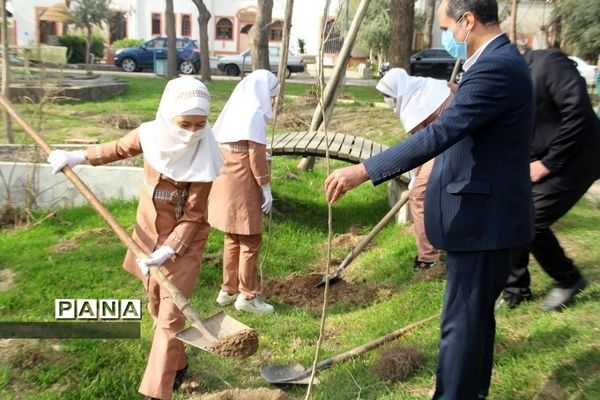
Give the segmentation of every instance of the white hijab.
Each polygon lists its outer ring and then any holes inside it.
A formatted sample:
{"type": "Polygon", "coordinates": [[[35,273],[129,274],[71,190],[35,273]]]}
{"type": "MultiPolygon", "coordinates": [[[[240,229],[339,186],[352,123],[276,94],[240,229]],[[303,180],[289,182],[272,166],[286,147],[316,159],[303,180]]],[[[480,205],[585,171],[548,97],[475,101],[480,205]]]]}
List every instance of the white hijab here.
{"type": "Polygon", "coordinates": [[[145,157],[152,167],[164,175],[176,181],[183,182],[212,182],[218,175],[223,163],[219,148],[208,121],[205,128],[200,131],[192,133],[183,131],[172,122],[175,117],[181,115],[208,115],[210,106],[210,95],[204,84],[195,78],[189,77],[181,77],[169,81],[164,89],[155,120],[141,125],[139,129],[141,146],[145,157]]]}
{"type": "Polygon", "coordinates": [[[278,95],[280,87],[274,74],[267,70],[256,70],[245,77],[235,88],[215,123],[214,130],[216,138],[219,143],[228,143],[249,140],[261,144],[266,144],[266,136],[267,126],[273,115],[272,109],[271,98],[278,95]]]}
{"type": "Polygon", "coordinates": [[[400,68],[392,68],[382,77],[375,88],[382,93],[396,99],[396,106],[394,110],[395,114],[399,116],[406,132],[410,132],[412,130],[440,107],[450,94],[450,89],[446,81],[437,79],[422,77],[415,77],[408,75],[404,69],[400,68]]]}

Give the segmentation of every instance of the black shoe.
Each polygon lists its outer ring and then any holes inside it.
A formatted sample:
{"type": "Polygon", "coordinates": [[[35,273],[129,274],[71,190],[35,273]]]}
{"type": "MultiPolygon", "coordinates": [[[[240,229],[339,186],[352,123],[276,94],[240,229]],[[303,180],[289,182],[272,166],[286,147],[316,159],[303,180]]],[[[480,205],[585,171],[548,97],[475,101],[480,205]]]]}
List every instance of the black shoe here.
{"type": "Polygon", "coordinates": [[[521,293],[515,293],[504,290],[501,295],[499,299],[496,301],[495,308],[496,311],[505,307],[509,309],[513,309],[525,301],[529,301],[533,299],[530,289],[521,289],[521,293]]]}
{"type": "Polygon", "coordinates": [[[183,382],[185,376],[188,369],[188,365],[185,366],[185,367],[177,371],[176,372],[175,378],[173,386],[173,390],[176,391],[180,388],[183,382]]]}
{"type": "Polygon", "coordinates": [[[564,308],[573,301],[574,297],[580,292],[587,286],[587,281],[582,276],[573,286],[565,288],[555,287],[551,290],[545,298],[542,305],[542,309],[545,311],[558,310],[564,308]]]}
{"type": "Polygon", "coordinates": [[[413,264],[413,269],[415,272],[418,271],[425,270],[435,266],[437,262],[433,261],[431,262],[419,261],[417,256],[416,255],[413,264]]]}

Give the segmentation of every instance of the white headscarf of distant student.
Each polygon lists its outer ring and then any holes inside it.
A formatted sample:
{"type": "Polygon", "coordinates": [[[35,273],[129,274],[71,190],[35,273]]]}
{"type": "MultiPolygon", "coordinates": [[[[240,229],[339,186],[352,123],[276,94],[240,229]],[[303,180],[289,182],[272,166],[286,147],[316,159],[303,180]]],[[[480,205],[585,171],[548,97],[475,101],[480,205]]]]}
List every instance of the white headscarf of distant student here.
{"type": "Polygon", "coordinates": [[[220,143],[229,143],[248,140],[261,144],[266,144],[266,133],[268,124],[273,115],[271,98],[278,95],[280,87],[274,74],[267,70],[256,70],[248,75],[237,85],[218,118],[214,126],[216,140],[220,143]]]}
{"type": "Polygon", "coordinates": [[[208,115],[210,107],[210,95],[204,84],[195,78],[189,77],[181,77],[169,81],[164,89],[155,120],[141,125],[139,129],[141,146],[145,157],[152,167],[164,175],[176,181],[183,182],[211,182],[217,177],[224,162],[208,121],[204,129],[195,133],[184,131],[172,122],[174,117],[181,115],[208,115]]]}
{"type": "Polygon", "coordinates": [[[396,99],[396,105],[394,111],[399,117],[406,132],[411,131],[439,108],[450,95],[450,89],[446,81],[437,79],[422,77],[415,77],[408,75],[404,69],[400,68],[392,68],[382,77],[375,88],[383,94],[396,99]]]}

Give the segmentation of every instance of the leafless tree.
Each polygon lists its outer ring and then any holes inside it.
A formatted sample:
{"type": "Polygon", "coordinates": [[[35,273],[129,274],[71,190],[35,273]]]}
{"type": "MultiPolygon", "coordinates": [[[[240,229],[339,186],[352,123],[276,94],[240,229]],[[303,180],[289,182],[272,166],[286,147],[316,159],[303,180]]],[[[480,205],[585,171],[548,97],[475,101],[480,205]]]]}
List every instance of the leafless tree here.
{"type": "MultiPolygon", "coordinates": [[[[2,26],[1,37],[3,57],[2,72],[2,83],[1,92],[6,98],[10,98],[10,60],[8,44],[8,32],[7,23],[8,25],[6,6],[6,0],[1,0],[0,2],[1,10],[0,8],[2,26]]],[[[14,138],[12,128],[12,121],[8,112],[4,111],[4,124],[8,143],[14,143],[14,138]]]]}
{"type": "Polygon", "coordinates": [[[414,0],[390,0],[391,37],[389,53],[390,63],[390,67],[400,67],[410,71],[410,58],[412,51],[414,16],[414,0]]]}
{"type": "Polygon", "coordinates": [[[512,4],[511,6],[510,27],[510,39],[515,45],[517,41],[517,16],[518,0],[511,0],[512,4]]]}
{"type": "Polygon", "coordinates": [[[166,20],[167,42],[167,47],[168,53],[167,57],[168,77],[170,79],[176,78],[178,74],[177,73],[176,45],[176,39],[175,20],[174,11],[173,0],[166,0],[166,5],[165,16],[166,20]]]}
{"type": "Polygon", "coordinates": [[[270,32],[270,27],[272,16],[273,0],[258,0],[257,4],[258,8],[256,20],[249,33],[251,43],[252,65],[252,70],[261,69],[270,69],[268,50],[268,43],[270,32]]]}
{"type": "Polygon", "coordinates": [[[424,48],[430,48],[432,45],[432,32],[436,9],[436,0],[427,0],[425,14],[426,14],[426,18],[424,30],[424,48]]]}
{"type": "Polygon", "coordinates": [[[202,0],[192,0],[199,12],[198,21],[200,29],[200,47],[201,69],[201,80],[204,82],[208,82],[212,80],[210,70],[209,46],[208,29],[208,23],[211,17],[211,14],[202,0]]]}
{"type": "Polygon", "coordinates": [[[280,86],[280,90],[277,101],[278,108],[282,106],[283,102],[285,86],[285,76],[287,72],[287,64],[289,49],[290,29],[291,31],[293,8],[294,0],[286,0],[285,18],[283,32],[280,57],[278,69],[278,79],[280,86]]]}

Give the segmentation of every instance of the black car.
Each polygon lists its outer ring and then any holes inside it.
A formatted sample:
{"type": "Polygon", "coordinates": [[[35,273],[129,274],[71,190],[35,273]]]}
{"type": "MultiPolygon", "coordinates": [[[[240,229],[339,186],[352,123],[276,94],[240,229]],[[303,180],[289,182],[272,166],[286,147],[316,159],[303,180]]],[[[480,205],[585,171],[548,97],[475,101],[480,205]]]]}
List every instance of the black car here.
{"type": "MultiPolygon", "coordinates": [[[[136,47],[120,49],[115,52],[114,65],[121,68],[127,72],[139,71],[144,68],[154,69],[154,65],[155,59],[162,60],[166,60],[168,52],[166,37],[157,37],[145,43],[141,47],[136,47]]],[[[193,74],[200,70],[200,51],[196,41],[186,38],[176,38],[177,66],[181,73],[186,74],[193,74]]]]}
{"type": "MultiPolygon", "coordinates": [[[[451,76],[456,61],[444,48],[432,48],[419,51],[412,56],[410,60],[411,69],[409,73],[413,76],[423,76],[449,80],[451,76]]],[[[389,68],[389,63],[382,63],[380,70],[380,76],[384,76],[389,68]]],[[[458,82],[462,76],[463,72],[459,71],[456,81],[458,82]]]]}

